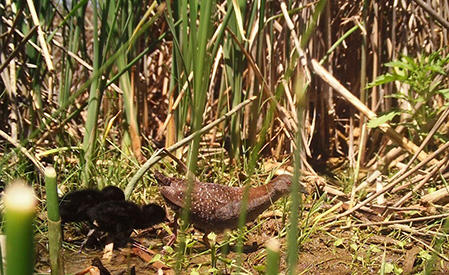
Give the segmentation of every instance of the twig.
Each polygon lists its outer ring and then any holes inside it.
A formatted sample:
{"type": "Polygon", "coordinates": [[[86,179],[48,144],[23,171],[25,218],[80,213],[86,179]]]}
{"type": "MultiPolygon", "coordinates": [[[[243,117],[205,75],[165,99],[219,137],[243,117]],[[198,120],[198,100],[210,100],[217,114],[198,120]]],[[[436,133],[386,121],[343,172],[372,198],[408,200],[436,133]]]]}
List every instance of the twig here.
{"type": "Polygon", "coordinates": [[[449,155],[445,155],[447,156],[442,160],[441,160],[439,164],[434,167],[431,172],[426,175],[424,179],[422,179],[420,183],[413,188],[413,189],[397,202],[393,206],[398,207],[400,206],[406,201],[417,191],[426,183],[427,183],[429,179],[433,177],[437,172],[439,172],[442,167],[445,166],[447,167],[449,158],[449,155]]]}
{"type": "Polygon", "coordinates": [[[403,224],[392,224],[394,225],[389,225],[388,228],[401,231],[409,232],[415,234],[413,235],[418,235],[426,237],[429,237],[430,235],[434,237],[441,237],[446,238],[447,236],[447,234],[431,230],[429,230],[426,228],[417,229],[403,224]]]}
{"type": "Polygon", "coordinates": [[[411,235],[404,232],[402,232],[403,234],[420,243],[425,246],[425,247],[433,252],[441,258],[446,261],[449,262],[449,258],[448,258],[439,252],[434,249],[434,248],[417,238],[411,235]]]}
{"type": "Polygon", "coordinates": [[[5,69],[8,64],[9,66],[10,61],[15,57],[23,50],[23,46],[30,40],[37,30],[37,26],[34,26],[29,32],[18,44],[15,48],[13,52],[8,56],[4,62],[0,67],[0,74],[5,69]]]}
{"type": "Polygon", "coordinates": [[[44,168],[42,164],[32,155],[29,153],[27,149],[23,147],[20,143],[16,142],[16,141],[1,130],[0,131],[0,136],[7,140],[10,143],[17,148],[35,165],[39,172],[43,177],[44,173],[44,168]]]}
{"type": "Polygon", "coordinates": [[[415,171],[423,166],[429,162],[433,159],[439,154],[443,152],[448,148],[449,148],[449,142],[447,142],[447,143],[434,152],[412,169],[411,169],[404,174],[396,180],[392,182],[387,185],[381,190],[377,192],[352,208],[341,214],[333,217],[337,219],[350,214],[364,206],[368,203],[375,199],[379,196],[390,190],[397,184],[413,173],[415,171]]]}
{"type": "Polygon", "coordinates": [[[42,30],[39,19],[34,4],[32,0],[27,0],[27,2],[31,15],[34,25],[38,27],[37,31],[38,33],[38,39],[41,45],[42,53],[48,69],[50,73],[54,73],[54,68],[53,64],[52,59],[49,52],[48,46],[44,37],[44,33],[42,30]]]}
{"type": "MultiPolygon", "coordinates": [[[[316,60],[312,59],[311,64],[314,72],[337,91],[350,103],[355,107],[369,119],[371,120],[377,118],[377,115],[350,92],[336,79],[323,67],[316,60]]],[[[418,146],[406,138],[400,135],[387,123],[382,123],[378,128],[383,132],[393,141],[398,145],[410,152],[414,155],[418,150],[418,146]]],[[[429,156],[424,152],[422,151],[418,153],[418,157],[421,161],[425,159],[429,156]]]]}
{"type": "Polygon", "coordinates": [[[443,218],[449,217],[449,212],[445,214],[435,215],[431,216],[421,217],[408,219],[398,220],[388,221],[378,222],[359,224],[354,224],[346,226],[341,227],[340,229],[346,229],[356,227],[357,227],[380,226],[385,225],[399,224],[416,222],[429,220],[443,218]]]}
{"type": "Polygon", "coordinates": [[[418,155],[418,153],[422,151],[425,146],[429,143],[435,133],[441,126],[443,122],[445,122],[449,114],[449,108],[446,108],[442,114],[440,116],[435,124],[427,135],[426,137],[420,146],[418,150],[413,156],[410,160],[405,167],[404,167],[396,174],[390,179],[393,180],[401,175],[410,168],[411,164],[415,161],[418,155]]]}
{"type": "Polygon", "coordinates": [[[421,7],[430,15],[443,26],[447,29],[449,30],[449,22],[447,21],[440,15],[422,0],[413,0],[415,3],[421,7]]]}

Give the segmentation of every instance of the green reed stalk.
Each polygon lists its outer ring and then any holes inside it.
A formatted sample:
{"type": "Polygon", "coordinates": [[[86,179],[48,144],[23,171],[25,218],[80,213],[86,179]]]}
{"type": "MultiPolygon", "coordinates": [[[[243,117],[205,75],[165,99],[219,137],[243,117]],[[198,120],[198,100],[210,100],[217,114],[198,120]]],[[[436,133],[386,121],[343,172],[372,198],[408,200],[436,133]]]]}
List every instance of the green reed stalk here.
{"type": "MultiPolygon", "coordinates": [[[[258,103],[251,106],[251,112],[250,121],[248,127],[248,139],[252,148],[256,144],[257,132],[257,122],[259,118],[259,111],[261,107],[262,101],[262,95],[260,87],[261,84],[256,77],[254,81],[253,95],[258,97],[258,103]]],[[[264,37],[265,19],[265,12],[266,1],[262,0],[260,3],[260,7],[258,17],[259,21],[258,28],[258,32],[256,37],[257,41],[256,56],[256,62],[259,66],[265,63],[264,60],[264,53],[265,47],[264,43],[265,35],[264,37]]],[[[262,74],[265,76],[266,70],[262,70],[262,74]]],[[[256,7],[252,8],[256,10],[256,7]]],[[[256,4],[256,0],[254,3],[256,4]]]]}
{"type": "MultiPolygon", "coordinates": [[[[135,156],[140,156],[140,148],[141,146],[140,142],[137,115],[137,107],[135,103],[135,89],[131,84],[130,69],[125,73],[121,74],[120,79],[120,86],[123,92],[123,108],[125,112],[126,120],[126,128],[124,134],[122,145],[122,149],[124,152],[131,153],[135,149],[135,156]]],[[[126,13],[119,13],[117,23],[114,19],[117,17],[112,18],[109,23],[115,32],[119,33],[123,32],[122,36],[128,39],[132,37],[132,31],[137,27],[134,17],[140,17],[139,10],[133,10],[126,13]]],[[[119,71],[123,71],[127,67],[128,59],[128,55],[137,50],[133,42],[124,54],[119,56],[117,60],[117,66],[119,71]]],[[[112,10],[121,8],[123,10],[132,9],[132,2],[128,2],[128,5],[123,5],[123,7],[116,7],[112,4],[110,7],[111,13],[117,13],[112,10]]],[[[116,43],[120,43],[121,39],[117,39],[116,43]]],[[[155,8],[155,1],[151,7],[155,8]]]]}
{"type": "MultiPolygon", "coordinates": [[[[167,8],[168,12],[166,16],[170,29],[173,33],[173,39],[174,43],[173,52],[173,71],[175,76],[171,79],[177,83],[171,83],[170,87],[177,87],[173,95],[185,94],[175,114],[176,130],[178,139],[182,136],[186,123],[187,112],[190,108],[191,120],[190,132],[197,132],[202,128],[204,111],[210,79],[209,78],[211,70],[211,49],[214,47],[208,47],[207,43],[212,38],[214,22],[212,22],[216,7],[216,1],[206,1],[200,5],[197,1],[191,0],[189,1],[176,1],[172,9],[171,3],[167,2],[167,8]],[[193,75],[193,79],[192,83],[187,82],[191,71],[193,75]],[[181,91],[185,84],[188,83],[186,91],[181,91]],[[181,23],[177,26],[174,24],[181,19],[181,23]]],[[[198,153],[201,136],[197,135],[190,144],[186,162],[189,171],[193,173],[188,173],[187,177],[190,183],[186,195],[184,210],[181,217],[184,222],[179,233],[179,244],[176,271],[181,273],[181,267],[185,246],[185,232],[189,219],[189,211],[191,203],[191,192],[193,184],[193,175],[197,168],[198,153]]],[[[174,136],[171,132],[170,136],[174,136]]]]}
{"type": "Polygon", "coordinates": [[[4,275],[5,274],[4,267],[4,263],[3,259],[4,259],[3,255],[4,251],[3,253],[2,249],[0,245],[0,275],[4,275]]]}
{"type": "Polygon", "coordinates": [[[57,191],[57,183],[56,172],[53,167],[47,167],[45,170],[45,183],[46,187],[47,209],[48,228],[49,248],[50,259],[51,275],[60,275],[64,274],[64,270],[62,250],[62,239],[61,222],[59,210],[59,203],[57,191]]]}
{"type": "MultiPolygon", "coordinates": [[[[211,69],[211,57],[206,55],[210,53],[210,51],[207,47],[207,43],[210,39],[212,35],[212,11],[215,9],[216,1],[206,1],[206,4],[203,3],[200,7],[200,19],[198,28],[196,28],[196,22],[191,22],[190,29],[190,41],[193,46],[192,52],[193,74],[193,87],[192,118],[192,122],[191,133],[201,129],[203,121],[203,114],[206,101],[207,92],[209,87],[209,77],[211,69]]],[[[197,136],[192,142],[189,148],[187,159],[187,166],[191,172],[195,172],[197,167],[198,153],[199,143],[202,136],[197,136]]],[[[194,1],[190,1],[190,7],[195,6],[194,1]]]]}
{"type": "MultiPolygon", "coordinates": [[[[83,141],[83,153],[84,167],[82,171],[81,178],[88,188],[91,188],[92,182],[90,179],[92,174],[93,162],[97,145],[97,138],[96,140],[97,133],[98,115],[101,97],[100,96],[99,85],[101,77],[99,74],[98,77],[93,79],[90,87],[89,96],[87,116],[85,128],[85,133],[83,141]]],[[[100,43],[98,34],[99,30],[98,23],[99,19],[98,14],[98,4],[97,0],[92,0],[93,16],[92,22],[93,24],[93,69],[92,74],[96,74],[100,67],[100,60],[101,54],[100,43]]]]}
{"type": "Polygon", "coordinates": [[[19,181],[12,184],[7,188],[4,196],[4,200],[6,224],[6,275],[29,275],[33,274],[34,265],[33,226],[33,221],[35,216],[36,204],[37,200],[34,196],[32,188],[24,184],[24,182],[19,181]]]}
{"type": "MultiPolygon", "coordinates": [[[[299,207],[302,203],[299,193],[299,183],[300,173],[302,166],[302,162],[301,158],[302,154],[302,144],[301,133],[303,130],[303,117],[306,110],[306,93],[307,85],[305,72],[302,69],[298,71],[294,85],[294,89],[297,99],[297,131],[295,136],[296,144],[296,148],[293,155],[294,159],[294,171],[293,180],[291,188],[291,196],[292,202],[290,212],[290,224],[287,235],[287,265],[289,274],[296,274],[296,267],[298,255],[298,226],[299,216],[298,211],[299,207]]],[[[300,43],[300,47],[303,49],[305,48],[311,35],[316,27],[316,24],[318,17],[324,9],[327,0],[320,0],[317,4],[314,12],[300,43]]],[[[285,74],[294,72],[291,61],[285,74]]],[[[296,51],[293,59],[297,59],[298,55],[296,51]]]]}
{"type": "MultiPolygon", "coordinates": [[[[190,42],[193,47],[191,52],[192,56],[193,72],[193,100],[191,108],[192,125],[190,130],[193,132],[199,131],[202,127],[203,119],[203,114],[205,106],[207,93],[209,85],[209,77],[211,69],[211,57],[206,55],[211,53],[206,44],[212,35],[212,11],[215,9],[216,1],[207,1],[200,6],[200,16],[198,29],[195,22],[191,21],[190,28],[190,42]]],[[[192,141],[189,147],[186,164],[188,169],[187,177],[189,181],[189,184],[186,196],[185,206],[182,213],[183,227],[181,231],[184,231],[181,235],[179,252],[183,251],[185,244],[184,233],[188,224],[189,220],[191,201],[191,193],[193,188],[194,180],[193,175],[197,168],[198,153],[201,136],[196,136],[192,141]]],[[[191,11],[195,12],[197,3],[190,1],[190,5],[191,11]]]]}
{"type": "MultiPolygon", "coordinates": [[[[241,50],[229,34],[224,44],[224,58],[229,62],[225,62],[226,76],[230,85],[232,93],[232,106],[238,105],[244,98],[242,83],[243,79],[243,71],[246,69],[244,56],[241,50]]],[[[243,26],[246,22],[246,1],[228,1],[228,11],[233,7],[233,12],[229,20],[228,27],[232,32],[236,34],[238,42],[242,43],[246,38],[247,34],[243,32],[243,26]]],[[[242,115],[239,113],[231,118],[230,125],[230,158],[239,164],[242,146],[242,115]]],[[[248,191],[250,186],[247,182],[243,193],[238,225],[240,229],[243,228],[246,222],[246,212],[248,204],[248,191]]],[[[237,242],[237,250],[238,256],[236,265],[237,267],[236,273],[240,273],[243,259],[242,253],[243,251],[243,230],[240,230],[237,242]]]]}
{"type": "Polygon", "coordinates": [[[217,237],[215,233],[214,232],[210,232],[208,236],[208,240],[211,246],[210,248],[211,252],[211,266],[213,270],[217,270],[217,265],[216,267],[217,261],[217,256],[216,239],[217,237]]]}
{"type": "MultiPolygon", "coordinates": [[[[183,93],[182,88],[187,81],[190,74],[191,64],[191,60],[189,47],[193,45],[188,40],[188,31],[189,27],[188,12],[187,4],[192,4],[192,1],[178,1],[174,2],[173,9],[169,0],[167,6],[166,20],[173,35],[172,70],[172,74],[170,86],[172,100],[183,93]],[[174,25],[179,21],[181,23],[176,26],[174,25]]],[[[175,129],[169,127],[167,130],[167,137],[173,137],[166,141],[166,147],[176,141],[172,139],[179,139],[183,137],[182,129],[185,128],[188,109],[188,102],[185,95],[181,101],[180,105],[175,111],[175,129]]],[[[186,201],[186,207],[181,216],[183,224],[178,232],[179,246],[178,244],[175,271],[177,274],[181,273],[186,243],[185,240],[185,232],[189,217],[191,185],[190,183],[186,201]]],[[[191,92],[191,86],[189,82],[185,92],[191,92]]],[[[193,16],[197,16],[193,9],[193,16]]],[[[190,19],[196,21],[195,17],[190,19]]],[[[195,4],[192,8],[195,9],[195,4]]]]}
{"type": "Polygon", "coordinates": [[[278,240],[274,239],[271,239],[266,242],[267,260],[267,264],[266,275],[277,275],[279,270],[279,260],[280,244],[278,240]]]}
{"type": "MultiPolygon", "coordinates": [[[[62,28],[62,33],[65,38],[63,41],[66,48],[73,53],[77,53],[81,45],[84,50],[87,46],[82,44],[86,40],[81,40],[82,27],[84,26],[84,16],[86,12],[86,8],[87,0],[82,0],[77,3],[71,2],[72,6],[72,10],[68,14],[73,16],[67,16],[68,22],[62,28]]],[[[72,88],[73,73],[74,65],[73,67],[74,59],[65,53],[62,56],[62,64],[60,91],[58,98],[58,102],[60,106],[65,106],[69,104],[70,92],[72,88]]],[[[62,117],[66,116],[65,112],[61,113],[62,117]]],[[[64,6],[68,6],[65,0],[64,0],[64,6]]]]}
{"type": "MultiPolygon", "coordinates": [[[[242,84],[243,72],[245,69],[244,56],[239,48],[230,36],[227,37],[224,47],[224,57],[227,62],[225,62],[226,76],[230,85],[232,93],[232,106],[236,106],[242,101],[244,97],[242,89],[242,84]]],[[[245,23],[246,1],[228,1],[228,10],[230,10],[233,6],[234,10],[229,20],[228,27],[231,31],[237,35],[237,39],[242,42],[246,34],[241,32],[241,27],[238,22],[245,23]],[[235,4],[239,5],[235,8],[233,4],[235,4]]],[[[241,153],[242,141],[242,115],[237,114],[231,118],[230,127],[230,137],[231,137],[230,157],[239,163],[239,158],[241,153]]]]}
{"type": "Polygon", "coordinates": [[[299,184],[300,173],[302,166],[301,156],[302,152],[302,143],[301,132],[303,129],[303,115],[306,109],[306,93],[305,76],[302,71],[297,74],[297,78],[295,81],[294,88],[297,98],[297,112],[298,130],[295,136],[296,142],[296,148],[293,155],[294,165],[293,181],[291,187],[291,200],[292,200],[290,212],[290,223],[287,235],[287,243],[288,259],[287,259],[289,274],[294,275],[296,272],[296,268],[298,253],[298,223],[299,219],[298,211],[299,207],[302,203],[300,194],[299,193],[299,184]]]}

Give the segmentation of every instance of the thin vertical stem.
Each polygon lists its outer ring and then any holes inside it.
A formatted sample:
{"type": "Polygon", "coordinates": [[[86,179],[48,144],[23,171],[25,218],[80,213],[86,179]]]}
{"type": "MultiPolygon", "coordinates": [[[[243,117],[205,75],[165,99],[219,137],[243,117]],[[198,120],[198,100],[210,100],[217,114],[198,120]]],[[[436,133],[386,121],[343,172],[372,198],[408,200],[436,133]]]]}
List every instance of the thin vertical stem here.
{"type": "Polygon", "coordinates": [[[295,266],[296,267],[298,252],[298,223],[299,219],[298,210],[301,204],[301,197],[299,194],[299,183],[300,173],[302,166],[302,160],[301,156],[303,147],[301,131],[303,130],[303,114],[305,110],[306,102],[306,94],[305,75],[303,71],[298,71],[294,89],[296,93],[298,101],[297,106],[297,112],[298,130],[295,136],[297,148],[294,151],[294,168],[293,181],[291,187],[291,196],[292,202],[290,212],[290,224],[287,237],[288,249],[288,267],[290,275],[296,274],[295,266]]]}
{"type": "Polygon", "coordinates": [[[62,245],[61,222],[59,210],[59,204],[57,192],[57,185],[56,172],[53,167],[47,167],[45,170],[45,180],[47,204],[48,232],[51,274],[54,275],[60,275],[64,274],[64,268],[62,254],[62,245]]]}

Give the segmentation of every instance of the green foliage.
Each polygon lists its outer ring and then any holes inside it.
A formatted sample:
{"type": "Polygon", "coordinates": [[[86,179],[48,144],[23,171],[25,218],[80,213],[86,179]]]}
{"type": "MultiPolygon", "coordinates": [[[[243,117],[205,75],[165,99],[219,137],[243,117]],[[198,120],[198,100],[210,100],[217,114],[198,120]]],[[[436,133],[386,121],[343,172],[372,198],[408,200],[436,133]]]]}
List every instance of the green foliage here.
{"type": "Polygon", "coordinates": [[[399,111],[390,111],[392,112],[387,112],[387,113],[369,121],[367,125],[369,126],[367,127],[374,128],[378,127],[381,125],[390,121],[395,117],[401,114],[401,112],[399,111]]]}
{"type": "Polygon", "coordinates": [[[396,98],[400,107],[405,106],[401,103],[407,103],[408,107],[397,110],[393,110],[369,122],[369,127],[377,127],[383,123],[388,121],[401,114],[406,114],[410,118],[400,123],[406,125],[415,131],[410,136],[417,134],[424,134],[429,131],[432,124],[437,116],[444,107],[439,99],[447,100],[449,97],[449,90],[445,80],[446,72],[445,67],[449,62],[449,56],[443,56],[443,50],[439,50],[429,55],[423,54],[416,58],[408,56],[403,56],[398,60],[386,63],[385,66],[391,68],[390,72],[380,76],[374,81],[367,86],[367,88],[383,85],[394,82],[399,85],[398,91],[388,97],[396,98]]]}
{"type": "MultiPolygon", "coordinates": [[[[202,174],[219,182],[245,174],[247,179],[266,172],[260,170],[262,148],[283,148],[274,158],[291,153],[295,128],[287,124],[292,106],[286,102],[287,87],[291,88],[299,60],[283,15],[276,1],[185,1],[170,1],[159,6],[155,0],[144,3],[136,1],[83,1],[77,2],[64,1],[55,3],[43,0],[37,7],[41,25],[55,62],[56,72],[50,74],[38,49],[26,41],[13,60],[20,60],[16,65],[4,63],[18,69],[3,79],[17,78],[21,93],[18,110],[8,103],[6,88],[0,95],[0,101],[5,103],[4,113],[21,113],[23,128],[18,128],[20,142],[30,152],[51,158],[60,175],[58,187],[65,192],[90,185],[102,187],[109,184],[124,187],[139,165],[129,154],[131,143],[143,137],[142,124],[153,120],[162,125],[165,113],[173,114],[175,138],[173,146],[182,141],[188,132],[192,134],[211,125],[214,120],[253,96],[258,98],[245,110],[232,113],[222,122],[209,128],[218,130],[222,137],[232,136],[230,154],[234,161],[230,166],[226,150],[218,158],[205,156],[199,143],[206,131],[199,133],[189,152],[190,167],[201,167],[202,174]],[[154,105],[166,105],[167,100],[181,100],[176,107],[162,108],[141,120],[142,107],[135,103],[140,94],[154,105]],[[138,85],[144,82],[157,82],[166,75],[172,78],[167,89],[160,83],[151,88],[138,85]],[[80,180],[80,173],[88,162],[92,163],[84,181],[80,180]],[[146,74],[146,70],[167,70],[164,74],[146,74]],[[146,63],[160,54],[161,63],[146,63]],[[89,152],[84,163],[79,161],[84,152],[89,152]],[[280,139],[284,132],[289,132],[288,138],[280,139]],[[84,136],[84,148],[80,147],[80,139],[84,136]]],[[[411,116],[410,120],[400,122],[411,126],[412,133],[424,133],[443,107],[436,99],[448,100],[449,94],[444,77],[448,59],[440,51],[417,58],[404,57],[385,65],[392,71],[379,77],[369,87],[395,82],[407,87],[390,96],[399,102],[407,102],[410,107],[388,112],[371,121],[369,127],[377,127],[404,114],[411,116]]],[[[178,265],[187,274],[220,273],[223,267],[230,273],[237,271],[249,274],[253,271],[277,273],[278,263],[263,265],[266,252],[260,252],[256,259],[248,257],[248,261],[239,262],[233,249],[249,241],[252,235],[261,236],[268,219],[263,218],[251,228],[244,226],[213,242],[212,250],[197,251],[204,248],[192,231],[185,232],[185,245],[179,253],[172,247],[160,248],[150,263],[160,261],[172,268],[177,264],[177,255],[183,256],[178,265]],[[256,264],[251,271],[244,270],[250,260],[256,264]]],[[[306,245],[316,240],[316,236],[339,223],[327,220],[330,214],[321,212],[328,206],[323,196],[305,211],[299,206],[301,198],[280,200],[273,208],[282,210],[283,219],[277,218],[274,235],[280,242],[282,248],[279,252],[281,272],[295,273],[296,259],[306,245]],[[288,244],[285,239],[288,224],[291,231],[288,244]]],[[[30,41],[42,48],[33,32],[33,26],[23,1],[13,2],[13,9],[9,12],[0,5],[0,14],[17,25],[0,24],[2,54],[13,57],[6,43],[19,46],[19,32],[32,37],[30,41]]],[[[303,4],[288,0],[288,15],[296,19],[302,47],[309,48],[313,58],[317,42],[310,43],[321,19],[326,0],[303,4]],[[314,13],[310,19],[302,15],[314,13]]],[[[336,251],[346,249],[353,253],[352,266],[370,269],[381,251],[378,245],[370,244],[345,236],[340,236],[328,245],[336,251]]],[[[38,177],[29,160],[5,146],[5,154],[0,166],[0,177],[4,180],[19,177],[36,184],[38,177]]],[[[141,174],[128,188],[127,197],[139,203],[160,199],[157,187],[141,174]]],[[[327,50],[324,59],[332,66],[336,51],[351,44],[346,43],[363,25],[356,25],[342,34],[337,32],[335,44],[327,50]]],[[[340,177],[345,192],[351,190],[355,182],[352,170],[345,170],[340,177]]],[[[35,229],[44,240],[47,233],[47,221],[36,219],[35,229]]],[[[386,262],[383,273],[401,273],[398,264],[386,262]]],[[[423,250],[418,260],[431,266],[433,254],[423,250]]],[[[42,186],[34,184],[40,198],[44,199],[42,186]]],[[[162,233],[170,234],[170,228],[164,223],[162,233]]],[[[176,169],[165,164],[172,173],[176,169]]],[[[235,185],[239,182],[231,180],[228,184],[235,185]]],[[[314,117],[325,119],[323,114],[314,117]]],[[[177,150],[186,144],[178,144],[177,150]]],[[[305,110],[298,108],[297,114],[305,110]]],[[[173,131],[168,127],[161,130],[173,131]]]]}

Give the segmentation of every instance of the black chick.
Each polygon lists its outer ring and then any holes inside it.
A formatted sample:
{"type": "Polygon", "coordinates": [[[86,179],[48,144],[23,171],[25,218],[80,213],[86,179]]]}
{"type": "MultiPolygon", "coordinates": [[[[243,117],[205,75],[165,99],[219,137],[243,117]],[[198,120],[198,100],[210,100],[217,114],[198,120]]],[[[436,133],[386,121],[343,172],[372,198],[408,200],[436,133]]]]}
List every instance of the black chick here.
{"type": "Polygon", "coordinates": [[[88,238],[96,231],[100,231],[108,233],[108,236],[113,239],[114,243],[121,246],[127,243],[131,234],[134,229],[144,229],[162,222],[166,219],[166,213],[163,208],[155,204],[151,204],[140,207],[133,202],[125,201],[111,201],[98,204],[87,211],[87,215],[90,222],[94,225],[94,229],[89,232],[88,238]]]}
{"type": "Polygon", "coordinates": [[[124,201],[125,197],[123,192],[120,188],[113,186],[107,186],[100,191],[93,189],[88,189],[71,192],[66,195],[60,199],[60,214],[62,223],[69,222],[79,222],[88,220],[87,214],[87,210],[100,203],[110,201],[124,201]]]}

